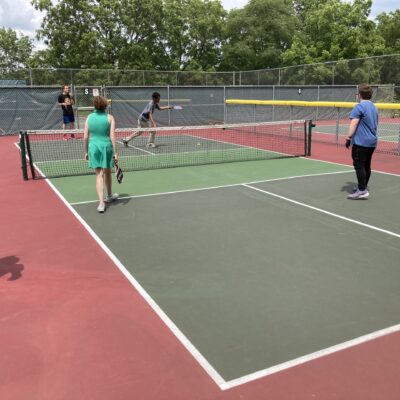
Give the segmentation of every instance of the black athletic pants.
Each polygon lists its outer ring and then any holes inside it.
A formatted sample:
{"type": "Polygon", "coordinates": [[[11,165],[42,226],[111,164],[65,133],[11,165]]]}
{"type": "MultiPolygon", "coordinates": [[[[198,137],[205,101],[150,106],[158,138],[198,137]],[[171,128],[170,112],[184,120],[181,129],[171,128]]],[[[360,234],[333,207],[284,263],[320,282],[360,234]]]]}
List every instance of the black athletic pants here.
{"type": "Polygon", "coordinates": [[[358,183],[358,190],[362,191],[366,190],[370,178],[371,172],[371,161],[373,153],[374,153],[375,147],[365,147],[357,145],[352,145],[352,153],[353,165],[356,172],[358,183]]]}

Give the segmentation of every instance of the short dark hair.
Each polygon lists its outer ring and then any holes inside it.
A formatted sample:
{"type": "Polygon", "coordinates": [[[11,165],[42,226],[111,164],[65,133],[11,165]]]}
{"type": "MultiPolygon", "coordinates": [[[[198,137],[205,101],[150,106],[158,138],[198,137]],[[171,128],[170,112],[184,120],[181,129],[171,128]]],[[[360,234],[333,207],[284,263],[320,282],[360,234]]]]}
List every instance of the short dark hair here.
{"type": "Polygon", "coordinates": [[[365,83],[358,85],[358,92],[361,97],[366,100],[370,100],[372,97],[373,90],[371,86],[365,83]]]}
{"type": "Polygon", "coordinates": [[[69,88],[69,85],[65,84],[62,86],[62,90],[64,90],[64,88],[69,88]]]}
{"type": "Polygon", "coordinates": [[[107,109],[108,103],[107,99],[102,96],[95,96],[93,102],[93,104],[96,110],[98,110],[103,111],[107,109]]]}
{"type": "Polygon", "coordinates": [[[153,99],[158,98],[160,98],[160,93],[156,92],[155,91],[152,95],[152,97],[153,99]]]}

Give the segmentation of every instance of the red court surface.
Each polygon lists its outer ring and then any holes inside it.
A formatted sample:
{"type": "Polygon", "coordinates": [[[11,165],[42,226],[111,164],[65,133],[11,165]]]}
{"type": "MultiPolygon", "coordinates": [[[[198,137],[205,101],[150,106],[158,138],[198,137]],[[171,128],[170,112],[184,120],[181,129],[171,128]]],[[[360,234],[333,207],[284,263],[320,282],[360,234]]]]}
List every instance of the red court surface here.
{"type": "MultiPolygon", "coordinates": [[[[347,149],[343,146],[338,146],[334,144],[314,143],[312,147],[312,156],[309,158],[347,165],[352,165],[351,153],[351,149],[347,149]]],[[[400,174],[400,156],[376,152],[375,151],[372,161],[372,169],[378,171],[395,174],[400,174]]]]}
{"type": "MultiPolygon", "coordinates": [[[[70,211],[53,192],[44,180],[23,182],[21,175],[18,153],[13,143],[16,137],[0,138],[0,156],[5,167],[0,178],[3,189],[0,198],[1,229],[0,262],[0,400],[194,400],[241,399],[302,400],[306,399],[339,400],[398,400],[400,396],[400,384],[398,362],[400,358],[400,333],[392,334],[225,391],[221,390],[191,356],[131,285],[70,211]]],[[[335,162],[350,162],[350,153],[330,145],[329,160],[335,162]]],[[[376,156],[373,168],[396,173],[397,165],[388,167],[376,156]]],[[[325,150],[314,149],[316,158],[328,156],[325,150]]]]}

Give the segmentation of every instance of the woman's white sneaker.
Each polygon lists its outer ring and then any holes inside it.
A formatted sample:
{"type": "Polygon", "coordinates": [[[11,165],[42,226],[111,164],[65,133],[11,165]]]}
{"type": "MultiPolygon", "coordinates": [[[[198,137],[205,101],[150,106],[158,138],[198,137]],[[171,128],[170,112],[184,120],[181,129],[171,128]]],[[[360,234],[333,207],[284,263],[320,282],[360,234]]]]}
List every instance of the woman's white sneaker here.
{"type": "Polygon", "coordinates": [[[118,200],[119,194],[117,193],[112,193],[111,195],[107,196],[107,199],[106,197],[105,202],[109,203],[115,201],[117,198],[118,200]]]}
{"type": "Polygon", "coordinates": [[[349,194],[347,197],[349,199],[357,200],[358,199],[364,199],[368,198],[369,194],[368,190],[361,191],[357,189],[354,193],[349,194]]]}

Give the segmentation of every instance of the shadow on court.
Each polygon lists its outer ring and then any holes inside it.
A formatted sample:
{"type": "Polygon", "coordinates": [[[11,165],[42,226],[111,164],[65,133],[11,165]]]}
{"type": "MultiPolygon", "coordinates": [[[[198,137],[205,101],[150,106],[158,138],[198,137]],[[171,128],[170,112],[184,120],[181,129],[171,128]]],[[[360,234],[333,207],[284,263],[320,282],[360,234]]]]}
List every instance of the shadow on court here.
{"type": "Polygon", "coordinates": [[[119,196],[118,200],[113,202],[109,204],[109,207],[114,207],[123,205],[127,205],[132,200],[131,195],[130,195],[126,193],[120,193],[119,196]]]}
{"type": "Polygon", "coordinates": [[[0,258],[0,278],[6,275],[10,274],[9,278],[8,279],[9,281],[13,281],[18,279],[22,277],[22,272],[24,269],[24,265],[19,262],[20,260],[18,257],[14,256],[10,256],[6,257],[0,258]]]}
{"type": "Polygon", "coordinates": [[[341,187],[341,191],[343,192],[350,193],[348,194],[352,193],[357,186],[357,183],[355,182],[346,182],[346,184],[345,184],[341,187]]]}

